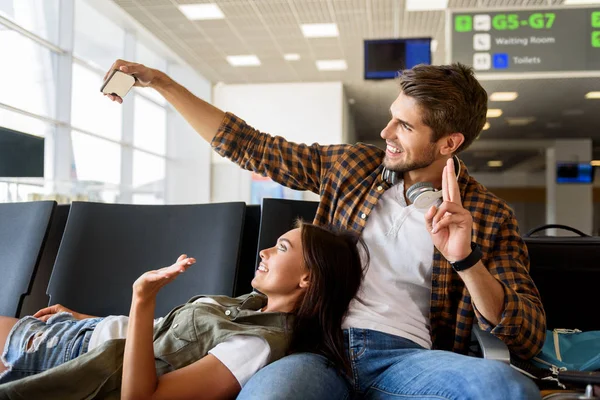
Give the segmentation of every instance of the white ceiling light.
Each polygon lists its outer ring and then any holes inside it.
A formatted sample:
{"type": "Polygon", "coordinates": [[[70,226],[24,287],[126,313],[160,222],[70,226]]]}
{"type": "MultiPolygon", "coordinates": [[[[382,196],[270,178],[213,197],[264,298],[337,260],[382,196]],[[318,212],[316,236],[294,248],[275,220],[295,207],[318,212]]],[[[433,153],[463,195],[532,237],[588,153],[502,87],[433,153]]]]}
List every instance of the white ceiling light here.
{"type": "Polygon", "coordinates": [[[448,0],[406,0],[406,11],[424,11],[439,10],[443,10],[447,8],[448,0]]]}
{"type": "Polygon", "coordinates": [[[284,54],[284,59],[287,61],[295,61],[300,60],[300,55],[296,53],[287,53],[289,54],[284,54]]]}
{"type": "Polygon", "coordinates": [[[487,112],[487,118],[493,118],[500,117],[502,114],[502,110],[500,109],[488,109],[487,112]]]}
{"type": "Polygon", "coordinates": [[[335,37],[339,36],[337,24],[333,23],[326,23],[322,24],[302,24],[301,27],[304,36],[308,38],[327,37],[335,37]]]}
{"type": "Polygon", "coordinates": [[[600,4],[600,1],[598,0],[564,0],[563,5],[576,5],[595,4],[600,4]]]}
{"type": "Polygon", "coordinates": [[[261,65],[259,58],[255,55],[237,55],[233,56],[228,56],[226,57],[229,64],[235,67],[244,66],[257,66],[261,65]]]}
{"type": "Polygon", "coordinates": [[[316,63],[317,69],[321,71],[335,71],[346,70],[347,68],[347,64],[345,60],[317,60],[316,63]]]}
{"type": "Polygon", "coordinates": [[[510,118],[505,118],[505,120],[509,126],[524,126],[529,124],[535,121],[537,119],[534,117],[512,117],[510,118]]]}
{"type": "Polygon", "coordinates": [[[188,19],[193,20],[209,20],[224,19],[225,17],[223,13],[216,3],[208,3],[206,4],[187,4],[178,6],[180,10],[188,19]]]}
{"type": "Polygon", "coordinates": [[[487,162],[488,167],[496,168],[504,166],[503,165],[503,161],[501,160],[491,160],[487,162]]]}
{"type": "Polygon", "coordinates": [[[482,130],[488,130],[490,127],[490,123],[486,121],[486,122],[483,127],[482,130]]]}
{"type": "Polygon", "coordinates": [[[492,101],[511,101],[515,100],[518,96],[518,92],[495,92],[490,95],[489,100],[492,101]]]}
{"type": "Polygon", "coordinates": [[[592,92],[588,92],[585,96],[586,99],[600,99],[600,92],[598,91],[594,91],[592,92]]]}

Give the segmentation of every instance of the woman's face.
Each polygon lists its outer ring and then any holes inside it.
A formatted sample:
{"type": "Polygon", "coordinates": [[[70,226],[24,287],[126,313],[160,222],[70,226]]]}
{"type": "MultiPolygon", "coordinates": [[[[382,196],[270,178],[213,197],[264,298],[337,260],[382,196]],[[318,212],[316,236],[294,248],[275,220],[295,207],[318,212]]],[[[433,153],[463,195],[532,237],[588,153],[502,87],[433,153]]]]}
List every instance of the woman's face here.
{"type": "Polygon", "coordinates": [[[297,228],[287,232],[279,238],[275,246],[267,249],[261,250],[260,255],[261,261],[252,282],[253,287],[268,296],[278,295],[283,296],[292,295],[305,289],[308,285],[309,274],[303,262],[303,252],[301,238],[301,229],[297,228]]]}

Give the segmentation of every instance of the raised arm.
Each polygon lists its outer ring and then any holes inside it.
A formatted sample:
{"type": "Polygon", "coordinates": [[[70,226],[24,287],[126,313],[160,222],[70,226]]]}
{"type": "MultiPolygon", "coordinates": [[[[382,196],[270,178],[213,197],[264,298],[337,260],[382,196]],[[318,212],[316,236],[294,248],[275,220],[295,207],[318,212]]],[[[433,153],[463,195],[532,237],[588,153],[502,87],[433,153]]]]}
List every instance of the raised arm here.
{"type": "MultiPolygon", "coordinates": [[[[315,144],[311,146],[289,142],[282,137],[268,135],[252,128],[242,120],[217,108],[197,97],[164,73],[140,64],[117,60],[106,74],[105,79],[112,70],[117,69],[136,77],[136,86],[153,88],[159,92],[219,154],[230,159],[243,168],[268,177],[285,186],[299,190],[309,190],[318,194],[324,175],[340,156],[345,153],[349,146],[343,145],[322,146],[315,144]]],[[[122,103],[123,99],[114,95],[106,95],[112,100],[122,103]]]]}
{"type": "Polygon", "coordinates": [[[153,271],[146,272],[133,284],[133,294],[124,357],[121,398],[125,400],[152,399],[184,400],[189,399],[224,399],[233,398],[241,389],[236,378],[225,365],[212,355],[208,355],[188,366],[163,375],[157,379],[153,345],[153,318],[157,293],[165,285],[173,280],[196,261],[183,255],[172,266],[153,271]]]}

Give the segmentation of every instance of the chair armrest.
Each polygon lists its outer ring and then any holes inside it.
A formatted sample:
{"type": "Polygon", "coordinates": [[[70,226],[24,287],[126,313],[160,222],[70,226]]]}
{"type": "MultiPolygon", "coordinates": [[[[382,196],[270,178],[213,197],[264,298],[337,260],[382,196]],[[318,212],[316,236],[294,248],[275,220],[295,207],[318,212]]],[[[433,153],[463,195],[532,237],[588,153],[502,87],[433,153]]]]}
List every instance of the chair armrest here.
{"type": "Polygon", "coordinates": [[[483,354],[483,359],[495,360],[510,364],[510,354],[507,345],[496,337],[489,333],[484,331],[475,323],[473,326],[473,332],[483,354]]]}

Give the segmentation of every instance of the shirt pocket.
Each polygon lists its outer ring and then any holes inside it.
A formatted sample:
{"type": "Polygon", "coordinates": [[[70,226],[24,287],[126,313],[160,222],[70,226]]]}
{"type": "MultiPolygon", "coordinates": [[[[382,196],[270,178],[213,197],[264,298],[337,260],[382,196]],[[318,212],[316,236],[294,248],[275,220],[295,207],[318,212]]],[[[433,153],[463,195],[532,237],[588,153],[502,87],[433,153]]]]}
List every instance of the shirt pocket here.
{"type": "Polygon", "coordinates": [[[154,341],[154,346],[155,356],[158,358],[164,358],[179,351],[187,346],[191,343],[196,343],[198,340],[194,322],[194,309],[191,308],[180,310],[174,318],[167,332],[166,332],[154,341]]]}

